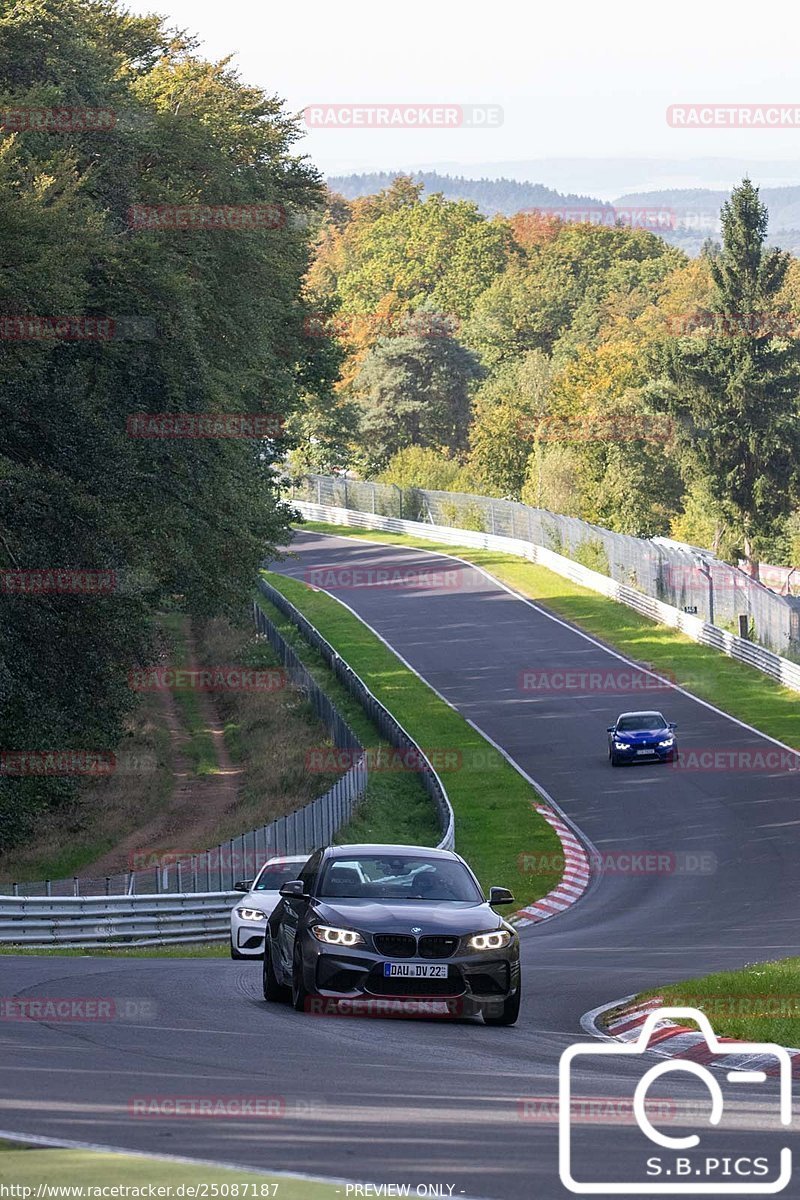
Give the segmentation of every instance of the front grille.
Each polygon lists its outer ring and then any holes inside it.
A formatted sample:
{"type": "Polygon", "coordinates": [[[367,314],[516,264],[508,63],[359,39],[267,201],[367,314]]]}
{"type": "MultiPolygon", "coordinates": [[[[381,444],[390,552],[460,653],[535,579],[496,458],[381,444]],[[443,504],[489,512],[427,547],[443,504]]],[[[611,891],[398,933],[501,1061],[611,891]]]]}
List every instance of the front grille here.
{"type": "Polygon", "coordinates": [[[379,953],[388,957],[410,958],[415,955],[417,947],[416,937],[409,935],[381,934],[374,934],[373,939],[376,948],[379,953]]]}
{"type": "Polygon", "coordinates": [[[419,953],[421,957],[430,958],[449,958],[455,953],[459,943],[458,937],[439,935],[430,935],[419,938],[419,953]]]}
{"type": "Polygon", "coordinates": [[[367,983],[367,990],[373,994],[388,996],[452,996],[461,995],[464,991],[464,985],[460,974],[447,979],[401,978],[385,978],[379,970],[370,973],[367,983]]]}

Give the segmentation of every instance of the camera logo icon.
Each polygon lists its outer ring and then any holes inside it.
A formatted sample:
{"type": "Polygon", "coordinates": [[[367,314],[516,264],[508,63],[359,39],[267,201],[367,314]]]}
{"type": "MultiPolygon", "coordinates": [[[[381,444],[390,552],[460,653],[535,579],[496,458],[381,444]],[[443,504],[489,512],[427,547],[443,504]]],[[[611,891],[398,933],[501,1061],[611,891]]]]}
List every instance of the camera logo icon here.
{"type": "Polygon", "coordinates": [[[721,1079],[733,1085],[733,1097],[745,1099],[740,1085],[777,1084],[776,1128],[792,1124],[792,1065],[788,1050],[772,1043],[737,1042],[735,1048],[719,1041],[706,1015],[694,1007],[666,1007],[650,1012],[635,1043],[591,1042],[572,1045],[562,1054],[559,1067],[559,1171],[562,1185],[572,1193],[590,1195],[718,1195],[735,1194],[751,1196],[781,1192],[792,1178],[792,1154],[789,1146],[781,1148],[779,1154],[748,1156],[744,1153],[723,1157],[696,1132],[677,1137],[655,1127],[646,1110],[649,1088],[659,1079],[673,1075],[692,1076],[701,1081],[710,1096],[706,1123],[712,1132],[722,1122],[725,1102],[721,1079]],[[641,1151],[640,1177],[630,1180],[575,1179],[575,1133],[573,1126],[573,1075],[584,1066],[596,1072],[600,1059],[637,1060],[643,1071],[633,1093],[633,1112],[638,1130],[645,1139],[634,1147],[631,1162],[637,1163],[641,1151]],[[722,1069],[713,1072],[693,1059],[669,1058],[650,1066],[645,1056],[653,1033],[662,1021],[673,1018],[695,1021],[706,1043],[710,1062],[717,1058],[722,1069]],[[759,1058],[745,1069],[723,1069],[732,1054],[759,1058]]]}

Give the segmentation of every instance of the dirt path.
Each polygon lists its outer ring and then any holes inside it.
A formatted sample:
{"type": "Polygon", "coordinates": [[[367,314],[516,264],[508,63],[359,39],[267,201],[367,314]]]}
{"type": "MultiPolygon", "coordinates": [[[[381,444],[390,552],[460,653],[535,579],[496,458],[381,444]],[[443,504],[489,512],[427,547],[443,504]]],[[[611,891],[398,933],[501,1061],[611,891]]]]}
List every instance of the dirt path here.
{"type": "MultiPolygon", "coordinates": [[[[242,769],[232,762],[224,738],[223,728],[210,695],[199,693],[199,702],[205,728],[212,738],[219,770],[214,775],[196,776],[185,750],[190,737],[182,724],[172,692],[166,690],[159,693],[162,704],[163,720],[170,737],[174,787],[162,811],[122,839],[114,849],[83,869],[81,875],[102,876],[128,870],[133,866],[150,866],[155,856],[172,851],[191,853],[210,848],[219,840],[218,830],[237,806],[242,769]]],[[[197,656],[193,635],[187,618],[185,629],[191,667],[199,666],[197,656]]]]}

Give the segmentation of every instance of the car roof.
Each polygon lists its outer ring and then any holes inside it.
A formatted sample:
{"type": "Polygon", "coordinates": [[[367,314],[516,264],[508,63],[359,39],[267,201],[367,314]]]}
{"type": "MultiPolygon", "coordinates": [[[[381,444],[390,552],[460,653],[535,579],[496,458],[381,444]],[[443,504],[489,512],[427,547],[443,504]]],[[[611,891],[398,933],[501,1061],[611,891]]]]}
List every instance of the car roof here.
{"type": "Polygon", "coordinates": [[[298,855],[287,855],[275,856],[268,859],[262,864],[262,867],[274,864],[281,863],[306,862],[310,856],[310,853],[298,855]]]}
{"type": "Polygon", "coordinates": [[[619,720],[625,717],[634,717],[657,716],[663,719],[663,714],[658,710],[639,710],[637,711],[633,711],[620,713],[617,719],[619,720]]]}
{"type": "Polygon", "coordinates": [[[399,854],[422,857],[439,857],[449,859],[458,859],[457,855],[452,851],[416,845],[386,844],[349,844],[333,846],[327,849],[327,858],[351,858],[358,855],[385,854],[393,855],[399,854]]]}

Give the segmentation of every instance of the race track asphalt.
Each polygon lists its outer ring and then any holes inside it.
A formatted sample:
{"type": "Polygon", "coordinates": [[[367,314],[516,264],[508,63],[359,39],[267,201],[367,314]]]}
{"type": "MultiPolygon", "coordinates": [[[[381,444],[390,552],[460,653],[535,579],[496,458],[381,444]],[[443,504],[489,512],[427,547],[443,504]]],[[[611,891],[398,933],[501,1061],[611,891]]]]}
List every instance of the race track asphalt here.
{"type": "MultiPolygon", "coordinates": [[[[568,1195],[559,1179],[556,1110],[560,1053],[582,1035],[580,1017],[598,1005],[663,982],[797,953],[800,906],[798,776],[788,770],[684,770],[649,764],[613,771],[607,762],[605,728],[625,708],[657,707],[678,723],[682,752],[716,747],[754,752],[776,748],[767,739],[680,691],[519,690],[520,672],[623,673],[627,664],[577,630],[516,597],[470,566],[412,550],[302,532],[276,569],[303,579],[314,568],[362,569],[362,585],[331,589],[391,644],[421,675],[498,744],[552,796],[603,856],[657,852],[673,866],[657,873],[605,872],[570,911],[522,933],[525,998],[517,1027],[492,1030],[479,1022],[306,1017],[261,1001],[259,965],[218,960],[0,958],[0,997],[109,997],[148,1001],[133,1019],[69,1024],[30,1020],[0,1022],[0,1128],[268,1168],[412,1187],[409,1194],[546,1199],[568,1195]],[[272,1120],[135,1117],[131,1107],[136,1097],[280,1096],[284,1115],[272,1120]],[[374,571],[400,572],[405,584],[369,586],[374,571]],[[420,586],[421,577],[444,571],[440,586],[420,586]]],[[[614,1057],[576,1065],[575,1175],[584,1180],[644,1181],[627,1194],[650,1196],[646,1162],[658,1154],[676,1181],[680,1154],[648,1143],[628,1115],[643,1061],[614,1057]]],[[[732,1165],[746,1156],[767,1158],[772,1179],[779,1149],[795,1136],[777,1126],[775,1082],[728,1084],[724,1117],[718,1130],[707,1129],[707,1094],[699,1080],[672,1077],[653,1087],[674,1135],[702,1134],[690,1171],[706,1170],[701,1153],[732,1161],[689,1184],[694,1196],[711,1177],[758,1192],[732,1165]]],[[[793,1181],[782,1195],[800,1197],[800,1183],[793,1181]]]]}

